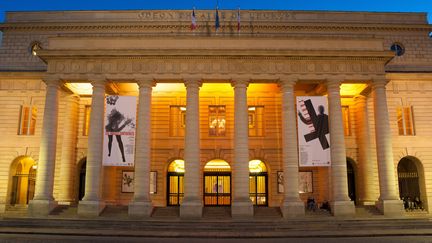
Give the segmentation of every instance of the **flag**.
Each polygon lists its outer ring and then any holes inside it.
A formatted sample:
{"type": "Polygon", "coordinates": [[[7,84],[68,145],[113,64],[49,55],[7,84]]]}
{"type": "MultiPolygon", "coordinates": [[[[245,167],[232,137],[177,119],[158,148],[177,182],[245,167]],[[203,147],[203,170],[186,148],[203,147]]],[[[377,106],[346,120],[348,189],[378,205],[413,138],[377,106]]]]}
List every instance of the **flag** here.
{"type": "Polygon", "coordinates": [[[240,22],[240,8],[238,8],[237,15],[237,31],[240,32],[241,25],[240,22]]]}
{"type": "Polygon", "coordinates": [[[220,27],[220,24],[218,12],[218,6],[216,9],[215,24],[215,30],[218,31],[220,27]]]}
{"type": "Polygon", "coordinates": [[[191,30],[195,30],[197,27],[195,12],[194,13],[195,8],[194,8],[192,13],[191,16],[191,27],[190,25],[191,30]]]}

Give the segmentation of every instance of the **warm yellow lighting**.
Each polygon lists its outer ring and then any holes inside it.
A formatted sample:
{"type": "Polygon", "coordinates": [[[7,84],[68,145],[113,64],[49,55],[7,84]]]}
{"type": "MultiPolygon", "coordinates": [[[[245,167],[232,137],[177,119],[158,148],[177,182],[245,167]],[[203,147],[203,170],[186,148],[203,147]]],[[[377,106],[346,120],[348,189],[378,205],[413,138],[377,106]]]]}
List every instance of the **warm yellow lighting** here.
{"type": "Polygon", "coordinates": [[[36,170],[37,168],[37,164],[33,164],[35,165],[32,165],[32,169],[36,170]]]}
{"type": "Polygon", "coordinates": [[[182,106],[180,106],[180,110],[182,111],[186,111],[186,107],[182,106]]]}
{"type": "Polygon", "coordinates": [[[216,160],[212,160],[207,163],[204,168],[205,171],[225,171],[229,172],[231,170],[230,167],[230,166],[226,161],[218,159],[214,159],[216,160]]]}
{"type": "Polygon", "coordinates": [[[256,109],[256,107],[254,106],[248,107],[248,110],[251,111],[255,111],[256,109]]]}
{"type": "Polygon", "coordinates": [[[345,83],[340,86],[340,95],[343,96],[355,96],[360,94],[367,86],[367,84],[361,83],[345,83]]]}
{"type": "Polygon", "coordinates": [[[186,90],[185,85],[182,83],[157,83],[157,85],[153,88],[153,92],[185,92],[186,90]]]}
{"type": "Polygon", "coordinates": [[[260,160],[251,160],[249,163],[249,171],[252,173],[267,172],[265,164],[260,160]]]}
{"type": "Polygon", "coordinates": [[[74,93],[76,94],[83,95],[91,95],[92,93],[92,85],[89,83],[66,83],[65,86],[74,93]]]}
{"type": "Polygon", "coordinates": [[[169,167],[168,168],[168,172],[184,173],[185,171],[184,160],[181,160],[177,159],[170,163],[169,167]]]}

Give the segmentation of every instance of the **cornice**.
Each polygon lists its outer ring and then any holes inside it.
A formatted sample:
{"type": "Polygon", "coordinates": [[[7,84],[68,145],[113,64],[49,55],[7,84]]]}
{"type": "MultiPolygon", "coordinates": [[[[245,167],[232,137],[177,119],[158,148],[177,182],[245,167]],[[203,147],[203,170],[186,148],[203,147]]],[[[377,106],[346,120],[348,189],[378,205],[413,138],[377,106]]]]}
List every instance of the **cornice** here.
{"type": "MultiPolygon", "coordinates": [[[[173,34],[178,35],[183,33],[190,34],[190,22],[183,21],[178,23],[166,22],[99,22],[77,23],[8,23],[0,24],[0,30],[5,31],[71,31],[77,30],[84,31],[96,31],[101,30],[105,31],[110,30],[116,31],[123,30],[127,32],[131,30],[152,31],[163,33],[175,30],[173,34]]],[[[415,25],[411,24],[406,25],[402,24],[395,25],[389,24],[354,24],[332,23],[285,23],[257,22],[252,24],[243,24],[241,34],[252,34],[257,35],[261,31],[278,31],[282,32],[287,30],[296,31],[385,31],[432,31],[432,25],[420,24],[415,25]]],[[[237,23],[233,21],[222,22],[218,35],[229,34],[237,32],[236,28],[237,23]]],[[[203,23],[198,23],[198,28],[192,33],[196,34],[213,32],[213,23],[205,22],[203,23]]]]}

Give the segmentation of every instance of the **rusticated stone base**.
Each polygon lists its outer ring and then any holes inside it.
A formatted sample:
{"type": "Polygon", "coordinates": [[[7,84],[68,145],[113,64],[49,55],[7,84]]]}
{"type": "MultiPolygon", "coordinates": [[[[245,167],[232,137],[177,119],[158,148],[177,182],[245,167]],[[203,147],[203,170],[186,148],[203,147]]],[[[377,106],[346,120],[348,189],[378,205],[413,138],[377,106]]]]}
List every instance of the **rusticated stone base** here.
{"type": "Polygon", "coordinates": [[[335,201],[331,202],[331,211],[333,215],[333,216],[340,217],[347,217],[354,216],[355,214],[355,207],[353,202],[351,201],[335,201]]]}
{"type": "Polygon", "coordinates": [[[90,217],[98,217],[105,207],[106,206],[104,202],[100,201],[80,201],[78,205],[78,214],[79,216],[90,217]]]}
{"type": "Polygon", "coordinates": [[[400,217],[404,215],[404,211],[403,202],[400,200],[379,200],[378,202],[377,200],[376,207],[385,215],[383,216],[392,217],[400,217]]]}
{"type": "Polygon", "coordinates": [[[133,201],[129,204],[128,209],[128,215],[133,218],[150,218],[153,211],[153,206],[151,202],[150,201],[142,202],[137,202],[133,201]]]}
{"type": "Polygon", "coordinates": [[[305,207],[303,202],[301,201],[293,201],[291,202],[283,202],[280,208],[283,216],[286,219],[290,219],[295,218],[300,216],[300,217],[305,215],[305,207]]]}

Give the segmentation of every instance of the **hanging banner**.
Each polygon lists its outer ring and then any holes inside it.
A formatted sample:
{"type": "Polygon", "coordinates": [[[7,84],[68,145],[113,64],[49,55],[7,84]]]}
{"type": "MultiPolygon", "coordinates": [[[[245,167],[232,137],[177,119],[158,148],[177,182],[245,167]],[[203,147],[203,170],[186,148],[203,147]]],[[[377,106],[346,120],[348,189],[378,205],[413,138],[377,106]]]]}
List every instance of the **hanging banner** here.
{"type": "Polygon", "coordinates": [[[299,158],[299,166],[303,167],[310,166],[330,166],[330,137],[329,132],[328,111],[327,98],[323,96],[297,96],[297,103],[298,132],[299,158]]]}
{"type": "Polygon", "coordinates": [[[104,129],[105,127],[103,146],[103,166],[134,166],[135,139],[136,107],[137,101],[135,96],[107,96],[106,99],[105,124],[104,129]]]}

